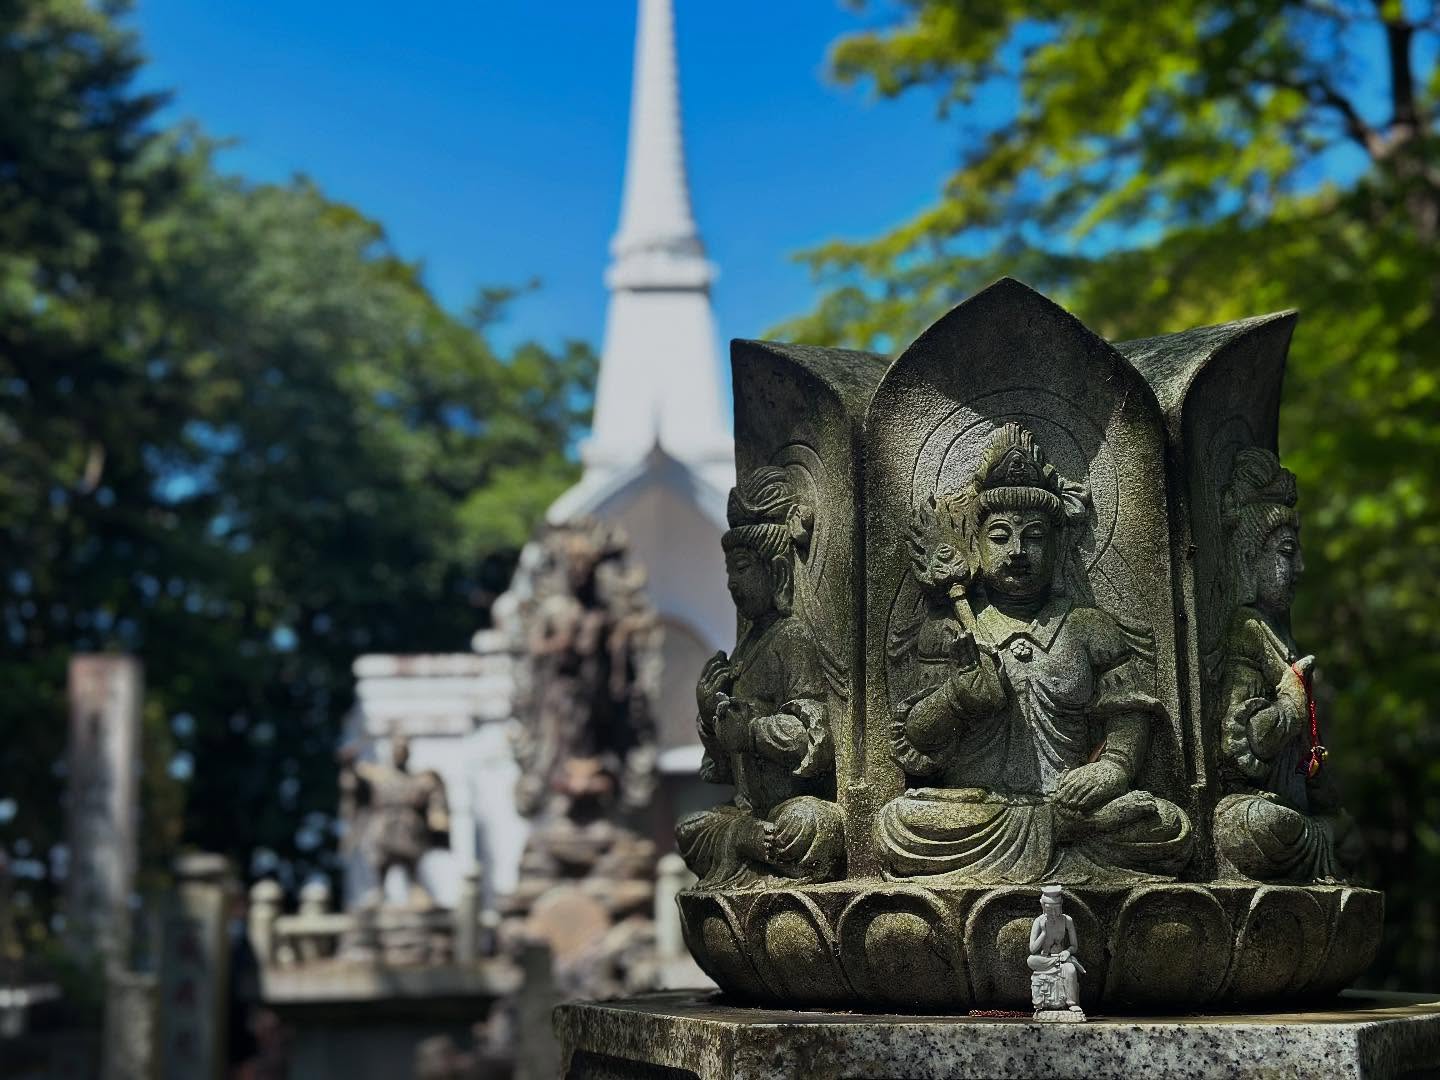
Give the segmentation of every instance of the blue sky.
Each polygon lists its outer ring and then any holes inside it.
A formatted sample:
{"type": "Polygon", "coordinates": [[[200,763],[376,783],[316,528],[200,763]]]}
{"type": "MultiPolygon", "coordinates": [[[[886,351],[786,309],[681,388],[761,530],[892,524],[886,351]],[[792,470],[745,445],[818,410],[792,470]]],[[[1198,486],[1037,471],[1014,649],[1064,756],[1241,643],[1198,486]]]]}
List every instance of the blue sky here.
{"type": "MultiPolygon", "coordinates": [[[[208,134],[238,140],[222,159],[223,166],[256,180],[282,180],[299,171],[384,224],[401,255],[424,262],[428,282],[447,306],[460,311],[479,286],[541,280],[544,288],[517,304],[502,337],[581,338],[599,344],[606,300],[601,278],[620,202],[635,20],[635,0],[431,0],[402,6],[390,0],[249,0],[245,3],[139,0],[134,20],[150,62],[145,81],[176,92],[170,119],[194,118],[208,134]]],[[[684,116],[694,205],[712,257],[722,272],[714,294],[722,337],[755,336],[784,318],[808,309],[817,292],[792,253],[830,238],[873,236],[930,203],[959,151],[956,131],[938,122],[931,97],[873,103],[865,90],[834,88],[823,77],[827,46],[865,19],[834,0],[676,0],[684,116]]]]}

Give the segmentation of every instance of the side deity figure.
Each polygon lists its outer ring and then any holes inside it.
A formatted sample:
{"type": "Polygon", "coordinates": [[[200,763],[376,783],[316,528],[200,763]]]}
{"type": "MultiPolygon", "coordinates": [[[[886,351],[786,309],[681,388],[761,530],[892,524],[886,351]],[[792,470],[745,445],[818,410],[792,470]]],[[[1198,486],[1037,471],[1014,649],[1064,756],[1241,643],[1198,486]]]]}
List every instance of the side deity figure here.
{"type": "Polygon", "coordinates": [[[683,818],[676,828],[679,851],[704,888],[756,884],[775,879],[808,882],[832,880],[843,874],[843,819],[835,798],[834,748],[826,699],[833,697],[821,650],[809,626],[793,610],[798,551],[807,545],[813,525],[813,509],[800,503],[784,469],[764,466],[747,475],[730,494],[727,511],[729,529],[722,538],[729,590],[742,624],[732,656],[719,652],[706,663],[697,686],[698,728],[704,751],[701,774],[707,782],[735,784],[733,802],[683,818]]]}
{"type": "Polygon", "coordinates": [[[877,846],[889,878],[944,877],[975,884],[1136,881],[1176,875],[1190,857],[1194,836],[1187,815],[1175,804],[1135,787],[1156,730],[1167,722],[1164,707],[1156,698],[1152,638],[1085,601],[1089,589],[1078,560],[1079,533],[1093,515],[1088,487],[1061,477],[1027,429],[1010,422],[994,432],[967,491],[941,498],[916,521],[915,575],[929,596],[929,610],[916,625],[891,637],[891,659],[914,650],[919,688],[898,703],[892,723],[892,754],[908,778],[927,780],[936,786],[912,788],[882,807],[875,823],[877,846]]]}
{"type": "Polygon", "coordinates": [[[449,830],[449,812],[443,780],[433,771],[409,772],[409,740],[397,733],[390,740],[391,764],[358,760],[356,747],[345,747],[340,753],[341,816],[350,826],[354,840],[376,883],[361,903],[361,907],[377,906],[382,901],[386,877],[392,867],[398,868],[406,881],[408,907],[423,910],[433,907],[435,901],[418,877],[418,865],[424,853],[442,843],[449,830]]]}
{"type": "Polygon", "coordinates": [[[1314,656],[1302,655],[1291,634],[1290,609],[1303,568],[1295,478],[1270,451],[1249,448],[1237,454],[1230,482],[1222,494],[1222,517],[1230,538],[1230,551],[1238,601],[1221,646],[1216,684],[1223,795],[1215,810],[1214,831],[1222,865],[1245,876],[1264,881],[1314,882],[1346,879],[1360,856],[1360,841],[1351,819],[1341,808],[1328,770],[1311,680],[1314,656]]]}

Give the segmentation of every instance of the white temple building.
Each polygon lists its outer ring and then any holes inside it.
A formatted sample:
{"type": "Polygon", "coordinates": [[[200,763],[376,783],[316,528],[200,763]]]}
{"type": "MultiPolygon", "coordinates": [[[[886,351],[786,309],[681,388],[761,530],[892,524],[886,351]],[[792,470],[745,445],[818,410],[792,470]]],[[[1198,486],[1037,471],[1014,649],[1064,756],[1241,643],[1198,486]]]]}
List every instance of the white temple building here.
{"type": "MultiPolygon", "coordinates": [[[[624,527],[633,559],[648,570],[650,596],[665,628],[660,724],[662,797],[656,820],[672,822],[677,814],[724,799],[697,779],[701,753],[695,733],[694,683],[706,657],[734,642],[735,615],[726,587],[721,547],[726,495],[734,481],[733,448],[709,292],[716,269],[707,261],[691,205],[683,150],[673,0],[639,0],[628,151],[620,220],[605,281],[610,293],[591,435],[582,447],[583,476],[547,512],[551,522],[591,515],[624,527]]],[[[347,722],[347,738],[367,741],[366,757],[387,757],[391,731],[404,731],[411,739],[411,768],[436,770],[447,785],[452,819],[450,850],[429,853],[420,866],[421,877],[442,906],[454,905],[465,874],[480,866],[486,904],[514,889],[528,825],[514,809],[515,762],[509,751],[511,659],[499,632],[477,633],[471,654],[361,657],[356,661],[357,703],[347,722]]],[[[351,901],[372,884],[358,857],[347,858],[346,897],[351,901]]]]}

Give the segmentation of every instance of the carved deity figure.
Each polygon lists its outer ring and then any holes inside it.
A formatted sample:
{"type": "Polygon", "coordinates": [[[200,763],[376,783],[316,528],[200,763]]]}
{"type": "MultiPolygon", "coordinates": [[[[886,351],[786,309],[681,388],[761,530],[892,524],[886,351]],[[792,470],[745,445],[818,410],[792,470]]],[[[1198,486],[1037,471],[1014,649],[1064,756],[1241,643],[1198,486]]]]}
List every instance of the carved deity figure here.
{"type": "Polygon", "coordinates": [[[808,542],[814,512],[799,502],[783,468],[765,466],[747,475],[730,494],[727,512],[730,529],[722,536],[729,591],[740,615],[742,627],[732,656],[719,652],[706,663],[697,686],[698,726],[704,752],[701,775],[710,782],[735,784],[733,802],[686,817],[676,826],[679,851],[704,887],[750,884],[776,878],[809,882],[835,879],[843,870],[843,821],[835,797],[834,749],[827,708],[829,688],[820,650],[809,627],[793,611],[797,547],[808,542]]]}
{"type": "Polygon", "coordinates": [[[1359,840],[1350,818],[1341,810],[1327,768],[1311,681],[1312,655],[1302,655],[1291,634],[1290,609],[1303,568],[1295,478],[1268,450],[1246,449],[1236,457],[1230,482],[1222,494],[1222,515],[1230,537],[1233,579],[1240,596],[1221,648],[1217,680],[1223,795],[1215,811],[1215,837],[1222,861],[1241,874],[1258,880],[1303,882],[1341,880],[1359,856],[1359,840]]]}
{"type": "Polygon", "coordinates": [[[1058,884],[1042,888],[1040,902],[1042,914],[1034,920],[1030,931],[1027,963],[1031,974],[1032,1000],[1037,1012],[1063,1009],[1083,1015],[1079,1000],[1079,975],[1086,971],[1078,956],[1079,945],[1073,918],[1063,913],[1063,890],[1058,884]]]}
{"type": "Polygon", "coordinates": [[[917,538],[916,575],[930,594],[931,606],[908,646],[917,652],[920,689],[898,703],[892,725],[892,754],[909,778],[929,779],[935,786],[912,788],[882,808],[876,820],[877,844],[887,876],[899,878],[946,876],[976,884],[1137,880],[1176,874],[1189,858],[1194,839],[1187,815],[1173,803],[1135,787],[1155,729],[1166,722],[1165,708],[1154,696],[1153,646],[1147,635],[1083,600],[1088,590],[1078,566],[1075,537],[1093,513],[1087,487],[1062,478],[1026,429],[1009,422],[989,442],[968,491],[938,501],[924,537],[917,538]]]}
{"type": "Polygon", "coordinates": [[[341,815],[350,826],[354,840],[374,876],[375,885],[362,901],[362,906],[378,906],[383,896],[386,877],[392,866],[400,869],[406,884],[408,906],[419,910],[433,907],[434,899],[419,879],[417,869],[421,857],[431,848],[442,845],[449,830],[449,813],[443,781],[435,771],[409,772],[409,740],[396,733],[390,740],[391,764],[358,760],[355,746],[341,750],[341,815]]]}

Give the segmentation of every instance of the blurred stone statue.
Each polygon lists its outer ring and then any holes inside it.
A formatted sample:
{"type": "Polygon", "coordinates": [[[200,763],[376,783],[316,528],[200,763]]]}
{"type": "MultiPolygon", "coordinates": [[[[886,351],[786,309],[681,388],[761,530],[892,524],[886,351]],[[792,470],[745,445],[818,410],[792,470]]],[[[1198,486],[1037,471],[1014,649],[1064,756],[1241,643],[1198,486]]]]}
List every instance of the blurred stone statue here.
{"type": "Polygon", "coordinates": [[[1030,931],[1028,965],[1031,975],[1032,999],[1037,1019],[1084,1020],[1084,1014],[1079,1002],[1079,976],[1086,970],[1076,954],[1079,946],[1073,919],[1063,912],[1063,892],[1060,886],[1053,885],[1042,888],[1040,901],[1042,914],[1034,920],[1030,931]],[[1058,1017],[1049,1015],[1057,1012],[1072,1014],[1058,1017]]]}
{"type": "Polygon", "coordinates": [[[434,899],[418,877],[418,862],[429,849],[445,845],[450,827],[445,787],[439,775],[432,770],[416,773],[409,772],[409,739],[397,733],[390,738],[390,764],[358,760],[358,748],[350,745],[340,751],[341,818],[347,823],[349,842],[355,845],[374,876],[374,885],[361,902],[362,907],[379,906],[383,901],[386,878],[392,866],[399,869],[405,880],[406,906],[420,911],[434,906],[434,899]]]}
{"type": "Polygon", "coordinates": [[[650,804],[656,783],[655,703],[658,697],[661,627],[647,597],[645,571],[629,561],[624,533],[599,521],[583,519],[545,526],[524,552],[510,591],[496,603],[496,618],[517,656],[514,751],[520,774],[516,790],[517,809],[532,821],[515,892],[502,900],[502,947],[518,955],[529,942],[543,941],[552,952],[556,982],[566,994],[597,997],[646,988],[652,950],[655,846],[633,823],[650,804]]]}

